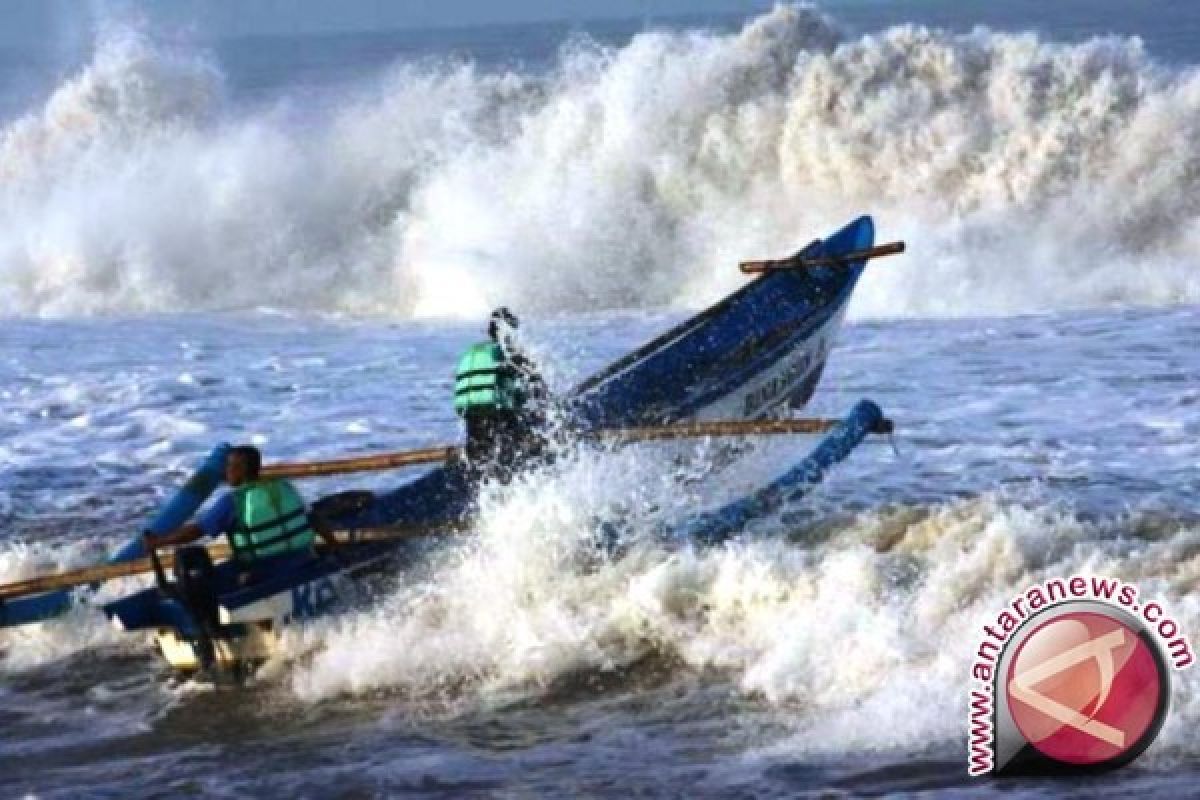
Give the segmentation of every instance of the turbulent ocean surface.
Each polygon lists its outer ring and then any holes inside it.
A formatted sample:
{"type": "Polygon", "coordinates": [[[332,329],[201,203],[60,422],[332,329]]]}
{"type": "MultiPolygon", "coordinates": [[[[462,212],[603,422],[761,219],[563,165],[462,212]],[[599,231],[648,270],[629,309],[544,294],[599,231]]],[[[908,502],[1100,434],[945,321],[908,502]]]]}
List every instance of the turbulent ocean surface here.
{"type": "MultiPolygon", "coordinates": [[[[147,640],[118,634],[87,607],[58,622],[0,633],[0,794],[7,796],[735,796],[872,795],[941,790],[987,795],[1186,796],[1200,778],[1200,670],[1176,674],[1164,733],[1135,766],[1090,782],[966,780],[967,677],[982,625],[1026,585],[1082,571],[1124,578],[1160,599],[1194,640],[1200,635],[1200,120],[1200,14],[1179,3],[1068,2],[980,8],[953,2],[788,6],[745,17],[218,41],[114,18],[54,56],[4,53],[0,66],[0,581],[95,561],[139,526],[216,441],[254,441],[274,460],[371,452],[457,440],[449,393],[454,358],[496,303],[527,313],[524,328],[554,387],[564,388],[740,283],[738,259],[784,255],[864,212],[875,216],[881,240],[906,239],[909,252],[868,268],[810,412],[831,416],[870,396],[898,423],[895,445],[864,445],[812,498],[717,550],[665,545],[650,533],[660,522],[740,496],[805,455],[809,440],[756,440],[737,465],[706,476],[674,446],[572,454],[550,472],[484,496],[479,528],[435,551],[374,608],[301,629],[250,688],[215,688],[170,678],[147,640]],[[632,526],[629,553],[612,562],[596,556],[594,522],[617,509],[632,526]]],[[[304,484],[310,496],[350,486],[384,487],[407,474],[304,484]]]]}

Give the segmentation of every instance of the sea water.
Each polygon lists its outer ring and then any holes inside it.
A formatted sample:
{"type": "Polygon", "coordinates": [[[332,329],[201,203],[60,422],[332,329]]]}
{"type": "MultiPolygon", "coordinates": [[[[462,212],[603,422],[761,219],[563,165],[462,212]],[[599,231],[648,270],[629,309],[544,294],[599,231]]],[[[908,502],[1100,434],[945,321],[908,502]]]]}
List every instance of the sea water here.
{"type": "MultiPolygon", "coordinates": [[[[1019,4],[968,11],[956,2],[777,8],[755,16],[210,42],[113,18],[62,64],[7,71],[0,160],[0,580],[91,562],[133,533],[216,441],[254,442],[273,460],[357,454],[451,442],[461,435],[449,405],[453,360],[497,303],[523,313],[523,332],[560,390],[740,284],[737,259],[785,255],[862,212],[875,215],[881,240],[906,239],[908,253],[868,267],[810,412],[831,417],[870,396],[897,422],[895,445],[867,443],[804,505],[758,523],[727,547],[706,550],[662,542],[659,524],[743,494],[802,458],[810,441],[759,439],[735,466],[707,476],[660,446],[568,454],[552,471],[484,495],[478,529],[432,552],[373,608],[298,630],[250,688],[215,688],[169,678],[146,639],[118,634],[89,607],[55,623],[0,632],[0,786],[7,795],[134,796],[161,793],[464,796],[793,796],[827,789],[866,794],[944,789],[1033,795],[1061,791],[1186,795],[1197,779],[1200,672],[1177,673],[1164,733],[1137,765],[1085,787],[1051,781],[972,786],[966,781],[966,687],[981,626],[1026,585],[1080,571],[1117,576],[1160,598],[1187,632],[1200,632],[1200,281],[1195,270],[1200,79],[1191,67],[1200,17],[1170,4],[1019,4]],[[619,512],[629,528],[625,556],[607,560],[595,549],[596,519],[619,512]]],[[[410,472],[305,483],[306,493],[393,486],[410,472]]],[[[110,597],[142,584],[127,580],[102,590],[110,597]]]]}

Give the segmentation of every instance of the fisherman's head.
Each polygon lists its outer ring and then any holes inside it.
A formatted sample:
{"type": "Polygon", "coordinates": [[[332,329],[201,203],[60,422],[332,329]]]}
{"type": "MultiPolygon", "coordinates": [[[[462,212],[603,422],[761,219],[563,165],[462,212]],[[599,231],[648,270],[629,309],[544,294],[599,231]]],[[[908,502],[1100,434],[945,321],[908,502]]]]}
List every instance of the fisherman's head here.
{"type": "Polygon", "coordinates": [[[490,318],[488,328],[488,335],[491,340],[497,343],[501,343],[510,340],[519,326],[518,318],[506,307],[500,307],[493,311],[490,318]]]}
{"type": "Polygon", "coordinates": [[[261,453],[255,446],[243,445],[232,448],[227,455],[225,465],[225,477],[226,483],[233,487],[237,487],[245,483],[257,480],[261,467],[261,453]]]}

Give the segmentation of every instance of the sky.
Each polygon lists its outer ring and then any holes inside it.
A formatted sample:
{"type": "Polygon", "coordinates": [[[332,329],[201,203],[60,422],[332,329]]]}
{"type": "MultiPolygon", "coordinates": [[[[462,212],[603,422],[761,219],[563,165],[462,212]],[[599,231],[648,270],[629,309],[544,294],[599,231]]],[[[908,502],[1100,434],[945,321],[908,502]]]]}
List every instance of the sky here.
{"type": "Polygon", "coordinates": [[[67,29],[90,28],[95,17],[133,15],[156,23],[193,28],[213,37],[331,32],[474,25],[486,23],[555,20],[578,21],[610,17],[649,18],[688,14],[711,14],[751,12],[770,7],[773,0],[335,0],[105,0],[0,0],[0,46],[31,50],[67,29]]]}

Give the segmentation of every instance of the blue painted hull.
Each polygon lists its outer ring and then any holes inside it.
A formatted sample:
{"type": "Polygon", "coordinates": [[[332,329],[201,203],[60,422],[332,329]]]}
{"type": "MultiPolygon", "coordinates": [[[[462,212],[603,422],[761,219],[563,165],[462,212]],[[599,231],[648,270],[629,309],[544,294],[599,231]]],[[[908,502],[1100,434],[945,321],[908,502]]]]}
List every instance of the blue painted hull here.
{"type": "MultiPolygon", "coordinates": [[[[237,668],[269,657],[271,645],[263,645],[262,625],[274,635],[281,625],[323,616],[345,608],[357,596],[367,599],[348,578],[367,572],[396,571],[417,549],[412,543],[399,546],[380,543],[347,548],[325,555],[280,566],[277,574],[244,587],[239,584],[237,566],[229,561],[217,567],[214,584],[219,600],[218,654],[222,667],[237,668]]],[[[829,432],[805,459],[753,494],[715,510],[697,514],[669,527],[667,537],[709,546],[720,544],[740,532],[750,523],[777,512],[801,499],[820,483],[829,469],[847,457],[884,417],[878,405],[868,400],[862,400],[829,432]]],[[[160,647],[177,668],[193,669],[199,664],[194,643],[203,633],[185,606],[151,587],[106,605],[105,610],[121,630],[159,630],[160,647]]],[[[614,531],[610,546],[619,544],[619,534],[614,531]]]]}
{"type": "MultiPolygon", "coordinates": [[[[262,620],[278,619],[290,622],[319,617],[352,600],[337,583],[337,578],[388,565],[397,566],[403,550],[392,543],[375,543],[347,547],[312,558],[291,558],[266,578],[244,586],[239,582],[239,566],[230,560],[215,567],[213,587],[219,599],[220,623],[228,634],[230,627],[262,620]],[[260,608],[265,601],[270,605],[269,609],[260,608]]],[[[200,632],[194,619],[178,600],[163,595],[157,587],[152,586],[105,605],[104,610],[120,629],[127,631],[170,627],[185,637],[196,637],[200,632]]]]}
{"type": "MultiPolygon", "coordinates": [[[[577,425],[586,429],[655,424],[706,418],[751,418],[767,416],[785,405],[802,406],[814,391],[863,263],[836,268],[770,273],[671,330],[577,386],[563,398],[577,425]]],[[[233,643],[259,638],[260,629],[332,611],[347,599],[338,579],[356,571],[373,568],[388,558],[403,560],[414,546],[363,545],[316,558],[247,588],[239,588],[233,564],[218,567],[221,631],[234,661],[241,657],[233,643]]],[[[329,520],[342,530],[399,526],[430,527],[455,522],[468,513],[473,494],[464,475],[452,466],[434,469],[395,490],[378,495],[366,508],[329,520]]],[[[809,480],[850,451],[869,426],[870,409],[859,408],[839,430],[849,432],[830,436],[804,464],[753,498],[683,524],[678,530],[704,541],[719,541],[799,482],[798,475],[809,480]]],[[[105,610],[123,630],[158,629],[164,653],[171,661],[183,641],[200,633],[185,609],[156,589],[146,589],[108,605],[105,610]]],[[[869,247],[875,242],[872,220],[863,216],[823,242],[815,242],[802,252],[807,256],[835,255],[869,247]]]]}

